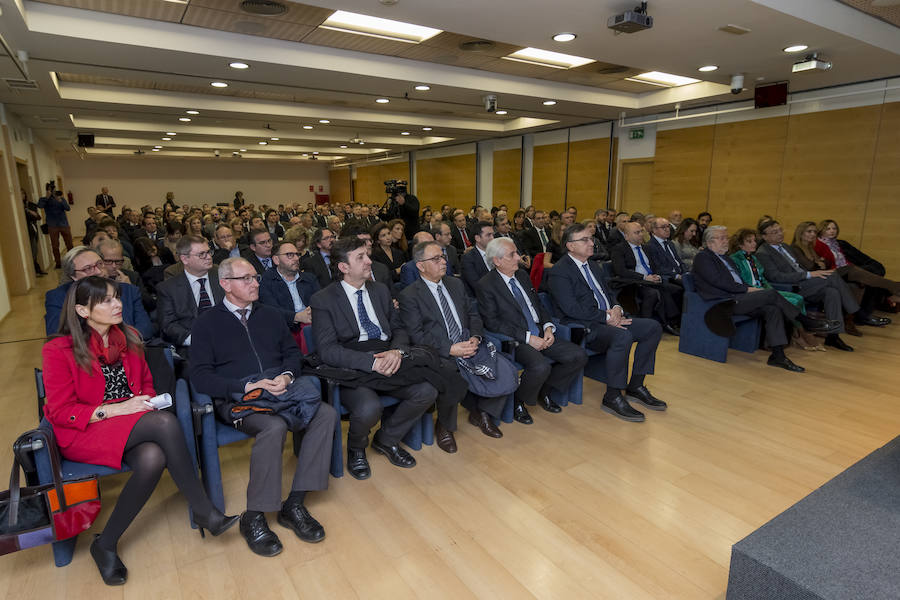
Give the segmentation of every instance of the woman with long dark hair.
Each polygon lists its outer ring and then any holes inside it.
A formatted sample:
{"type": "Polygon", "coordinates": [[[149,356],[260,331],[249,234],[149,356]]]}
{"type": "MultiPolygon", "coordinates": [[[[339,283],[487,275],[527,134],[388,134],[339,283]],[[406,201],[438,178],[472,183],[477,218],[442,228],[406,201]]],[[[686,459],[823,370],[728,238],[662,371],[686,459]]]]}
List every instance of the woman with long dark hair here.
{"type": "Polygon", "coordinates": [[[195,522],[215,535],[219,535],[235,524],[240,517],[224,515],[213,506],[195,474],[184,436],[175,417],[169,412],[155,410],[148,402],[155,394],[152,377],[144,357],[140,333],[122,323],[122,305],[117,284],[100,277],[89,276],[74,283],[68,292],[61,317],[59,332],[44,345],[42,353],[46,396],[45,415],[52,425],[62,456],[71,460],[119,468],[125,463],[132,471],[102,532],[95,537],[90,549],[104,582],[109,585],[124,585],[128,572],[117,553],[117,542],[149,498],[166,468],[192,508],[195,522]]]}
{"type": "MultiPolygon", "coordinates": [[[[373,227],[371,234],[373,243],[372,260],[380,262],[388,266],[392,273],[392,277],[395,282],[399,280],[400,269],[401,269],[406,260],[405,254],[394,244],[395,238],[392,234],[392,225],[380,222],[373,227]]],[[[397,221],[402,225],[402,221],[397,221]]]]}
{"type": "Polygon", "coordinates": [[[691,218],[685,218],[676,230],[672,237],[672,244],[676,247],[683,262],[688,269],[690,269],[694,258],[701,250],[701,237],[698,222],[691,218]]]}

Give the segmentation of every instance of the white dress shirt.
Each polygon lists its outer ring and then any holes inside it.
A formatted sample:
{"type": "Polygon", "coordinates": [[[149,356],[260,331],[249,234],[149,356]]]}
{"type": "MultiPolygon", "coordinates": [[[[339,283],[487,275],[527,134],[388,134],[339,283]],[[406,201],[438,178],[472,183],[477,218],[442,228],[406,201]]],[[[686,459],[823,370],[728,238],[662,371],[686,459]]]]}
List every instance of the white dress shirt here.
{"type": "MultiPolygon", "coordinates": [[[[590,265],[586,262],[579,261],[570,254],[568,255],[577,266],[579,272],[591,288],[590,282],[591,280],[603,298],[608,308],[603,310],[613,309],[613,304],[610,302],[598,280],[594,276],[590,269],[590,265]],[[585,273],[583,266],[588,265],[587,273],[585,273]],[[590,277],[590,281],[588,281],[588,277],[590,277]]],[[[597,304],[597,308],[601,309],[599,302],[597,304]]]]}
{"type": "MultiPolygon", "coordinates": [[[[510,280],[515,280],[516,285],[522,293],[531,314],[532,319],[537,325],[539,322],[539,316],[531,302],[528,295],[520,282],[513,277],[510,277],[499,271],[498,272],[511,296],[512,292],[510,288],[510,280]]],[[[549,327],[555,334],[556,328],[552,322],[547,322],[542,325],[541,330],[545,330],[549,327]]],[[[530,331],[526,331],[525,336],[526,343],[528,343],[531,335],[530,331]]],[[[514,301],[518,304],[518,301],[513,297],[514,301]]]]}
{"type": "Polygon", "coordinates": [[[368,291],[364,285],[360,288],[356,288],[352,286],[345,281],[341,281],[341,285],[347,297],[355,316],[360,334],[358,340],[361,342],[369,339],[368,335],[361,324],[357,303],[357,291],[362,290],[362,294],[363,304],[370,321],[377,326],[382,332],[380,340],[387,341],[388,337],[378,319],[376,312],[369,296],[368,291]]]}
{"type": "MultiPolygon", "coordinates": [[[[441,284],[443,294],[449,306],[454,319],[455,319],[461,333],[463,329],[461,320],[455,306],[455,304],[450,296],[449,292],[445,286],[441,284]]],[[[439,283],[432,282],[425,278],[421,278],[428,288],[435,300],[443,318],[444,314],[438,293],[438,287],[439,283]]],[[[447,329],[448,335],[450,331],[445,319],[444,318],[447,329]]]]}
{"type": "Polygon", "coordinates": [[[281,272],[276,270],[276,271],[285,283],[291,295],[295,313],[302,311],[306,308],[299,294],[296,283],[299,278],[299,273],[295,275],[293,279],[289,281],[281,272]]]}
{"type": "MultiPolygon", "coordinates": [[[[200,286],[198,282],[200,278],[193,275],[186,271],[183,271],[188,281],[196,304],[199,309],[200,290],[200,286]]],[[[208,273],[206,274],[204,284],[212,306],[216,305],[209,281],[208,273]]],[[[183,343],[184,346],[190,346],[192,336],[190,333],[183,343]]]]}

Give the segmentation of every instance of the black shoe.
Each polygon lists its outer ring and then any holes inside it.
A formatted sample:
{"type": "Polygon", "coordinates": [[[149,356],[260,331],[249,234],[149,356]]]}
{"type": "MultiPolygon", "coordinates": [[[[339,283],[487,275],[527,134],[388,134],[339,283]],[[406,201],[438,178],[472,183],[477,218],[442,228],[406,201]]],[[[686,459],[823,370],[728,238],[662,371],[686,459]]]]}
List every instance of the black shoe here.
{"type": "Polygon", "coordinates": [[[644,414],[630,406],[622,396],[618,395],[611,399],[604,397],[601,409],[628,422],[643,422],[645,418],[644,414]]]}
{"type": "Polygon", "coordinates": [[[836,320],[820,319],[812,319],[804,315],[800,315],[796,318],[808,332],[815,334],[828,334],[835,333],[840,330],[842,323],[836,320]]]}
{"type": "Polygon", "coordinates": [[[247,512],[240,517],[240,531],[252,551],[261,556],[268,557],[272,557],[281,553],[283,548],[281,543],[276,534],[270,530],[264,513],[258,513],[258,515],[252,518],[247,518],[247,512]]]}
{"type": "Polygon", "coordinates": [[[287,528],[292,529],[297,536],[303,541],[311,543],[316,543],[322,541],[325,537],[325,531],[321,524],[314,518],[310,514],[303,504],[296,502],[285,502],[278,514],[277,519],[278,523],[287,528]]]}
{"type": "Polygon", "coordinates": [[[194,521],[202,531],[204,529],[208,531],[214,536],[219,536],[237,523],[240,519],[240,515],[228,516],[223,514],[215,509],[213,516],[205,518],[195,514],[194,521]]]}
{"type": "Polygon", "coordinates": [[[654,397],[648,389],[643,385],[633,389],[626,389],[626,397],[640,403],[645,407],[652,410],[661,411],[665,411],[667,407],[666,403],[654,397]]]}
{"type": "Polygon", "coordinates": [[[552,400],[548,394],[538,399],[538,404],[546,411],[552,413],[559,413],[563,410],[559,405],[552,400]]]}
{"type": "Polygon", "coordinates": [[[527,425],[533,424],[533,420],[531,416],[526,408],[523,403],[516,402],[514,406],[513,416],[514,420],[520,423],[527,425]]]}
{"type": "Polygon", "coordinates": [[[90,552],[97,566],[103,580],[105,584],[110,586],[123,585],[127,580],[127,569],[115,551],[110,551],[100,548],[98,544],[99,534],[96,534],[90,548],[90,552]]]}
{"type": "Polygon", "coordinates": [[[831,334],[826,337],[824,343],[825,346],[830,346],[846,352],[853,352],[854,348],[845,343],[837,334],[831,334]]]}
{"type": "Polygon", "coordinates": [[[864,325],[868,326],[881,327],[885,326],[891,322],[891,320],[887,318],[871,316],[866,317],[854,317],[854,322],[858,325],[864,325]]]}
{"type": "Polygon", "coordinates": [[[677,337],[680,336],[680,328],[676,325],[667,324],[662,327],[665,332],[677,337]]]}
{"type": "Polygon", "coordinates": [[[416,464],[415,459],[404,449],[397,444],[390,446],[383,444],[378,441],[377,436],[374,436],[371,445],[374,450],[386,456],[393,465],[404,468],[413,468],[416,464]]]}
{"type": "Polygon", "coordinates": [[[371,475],[371,470],[366,455],[365,449],[355,449],[347,447],[347,468],[350,475],[359,480],[368,479],[371,475]]]}
{"type": "Polygon", "coordinates": [[[789,371],[796,372],[805,372],[805,368],[795,364],[785,356],[778,358],[771,354],[767,361],[768,365],[782,368],[789,371]]]}

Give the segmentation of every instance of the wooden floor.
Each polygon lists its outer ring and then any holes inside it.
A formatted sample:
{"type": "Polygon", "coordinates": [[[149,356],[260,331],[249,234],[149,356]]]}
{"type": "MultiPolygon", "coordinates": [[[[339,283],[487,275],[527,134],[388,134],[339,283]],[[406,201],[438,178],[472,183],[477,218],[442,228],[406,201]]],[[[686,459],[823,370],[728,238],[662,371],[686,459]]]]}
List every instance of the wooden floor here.
{"type": "MultiPolygon", "coordinates": [[[[647,385],[671,407],[666,413],[649,412],[646,424],[629,424],[599,410],[602,386],[586,380],[584,403],[552,416],[536,408],[534,425],[504,424],[502,440],[488,439],[460,417],[459,454],[449,456],[432,445],[415,454],[419,466],[410,470],[394,468],[381,456],[371,455],[373,478],[362,482],[346,477],[331,482],[329,491],[312,494],[307,505],[328,531],[321,544],[307,545],[270,519],[286,548],[280,556],[267,559],[253,556],[236,530],[205,540],[187,526],[186,505],[166,474],[154,496],[120,543],[120,552],[131,573],[123,588],[104,587],[82,539],[71,566],[56,569],[48,546],[0,557],[0,598],[262,598],[406,598],[561,599],[724,598],[731,545],[900,432],[899,323],[883,329],[864,328],[865,338],[848,338],[856,353],[789,351],[808,373],[795,374],[765,366],[765,354],[731,353],[727,365],[678,354],[676,340],[665,335],[658,354],[657,371],[647,385]]],[[[32,368],[40,363],[43,291],[55,283],[51,274],[29,296],[13,298],[13,312],[0,325],[0,417],[5,425],[0,439],[0,465],[10,465],[12,440],[36,423],[32,368]]],[[[228,510],[243,510],[250,446],[241,444],[222,450],[228,510]]],[[[104,522],[125,476],[103,480],[104,522]]],[[[286,451],[286,484],[295,461],[286,451]]]]}

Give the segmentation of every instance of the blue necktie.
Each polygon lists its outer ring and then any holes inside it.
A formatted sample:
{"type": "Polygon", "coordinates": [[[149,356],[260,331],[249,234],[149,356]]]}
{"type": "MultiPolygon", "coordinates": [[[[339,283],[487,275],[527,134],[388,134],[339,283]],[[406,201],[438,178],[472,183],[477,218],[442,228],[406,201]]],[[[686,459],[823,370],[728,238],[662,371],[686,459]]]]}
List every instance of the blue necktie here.
{"type": "Polygon", "coordinates": [[[462,334],[459,326],[454,316],[447,299],[442,290],[442,285],[438,284],[437,289],[438,295],[441,307],[447,326],[450,342],[455,343],[461,341],[462,334]]]}
{"type": "Polygon", "coordinates": [[[268,270],[271,266],[271,258],[264,258],[260,259],[264,269],[268,270]]]}
{"type": "Polygon", "coordinates": [[[365,331],[369,340],[377,340],[381,338],[381,331],[379,327],[371,321],[367,313],[363,300],[363,290],[359,290],[356,292],[357,296],[357,308],[358,310],[360,323],[365,331]]]}
{"type": "Polygon", "coordinates": [[[794,271],[801,271],[801,270],[796,260],[791,254],[783,245],[780,244],[774,247],[787,259],[791,266],[794,271]]]}
{"type": "Polygon", "coordinates": [[[640,246],[635,247],[641,265],[646,271],[648,275],[653,273],[646,261],[644,255],[640,246]]]}
{"type": "Polygon", "coordinates": [[[540,336],[540,330],[535,322],[524,296],[515,279],[513,278],[509,280],[509,284],[512,293],[521,308],[529,326],[529,332],[533,335],[540,336]]]}
{"type": "Polygon", "coordinates": [[[326,254],[321,254],[326,265],[326,266],[330,267],[330,255],[326,254]]]}
{"type": "Polygon", "coordinates": [[[604,311],[608,310],[608,305],[600,291],[595,284],[587,265],[585,262],[582,267],[587,277],[587,281],[598,303],[599,308],[604,311]]]}

